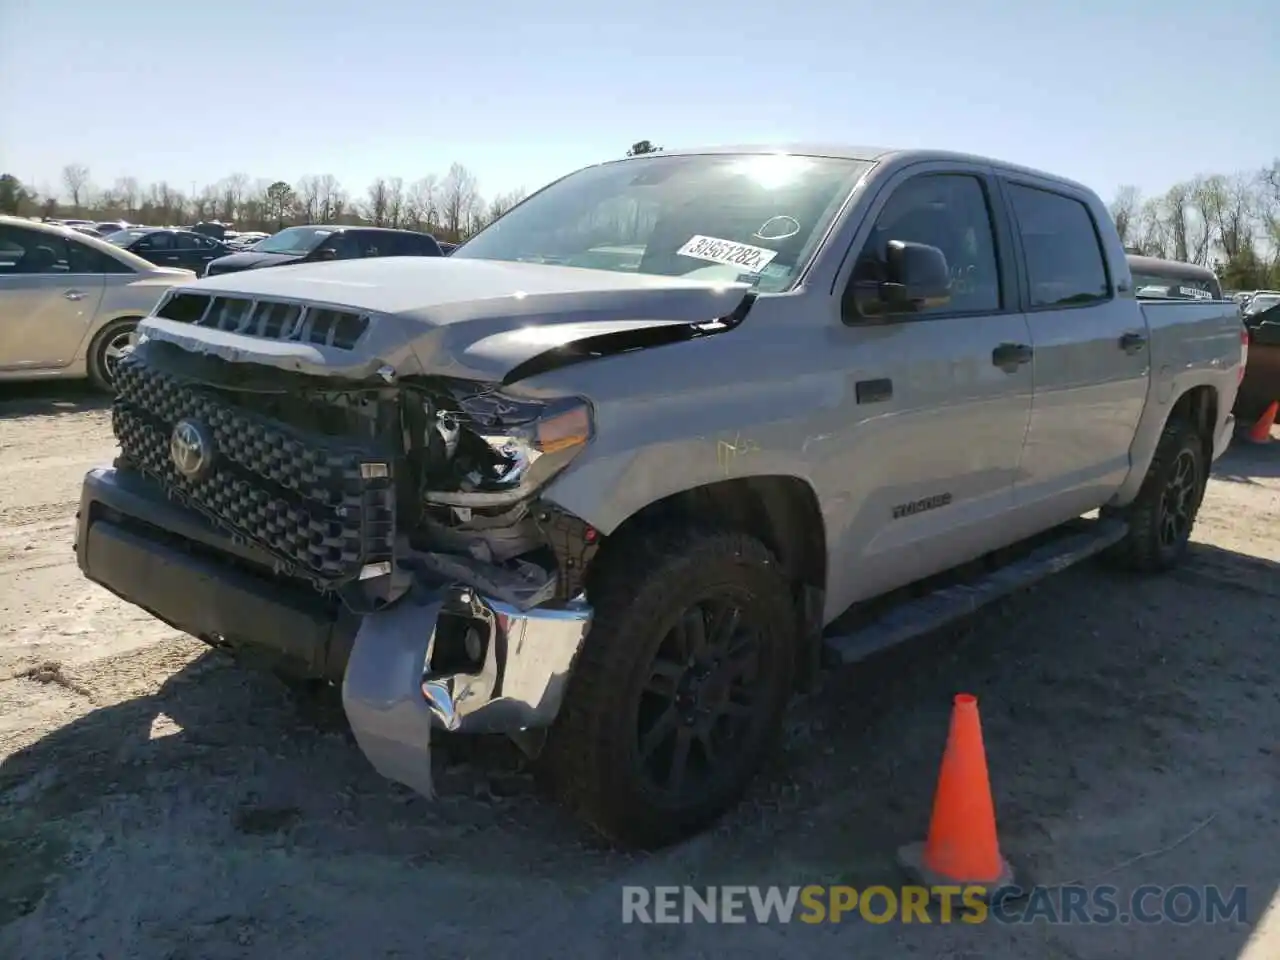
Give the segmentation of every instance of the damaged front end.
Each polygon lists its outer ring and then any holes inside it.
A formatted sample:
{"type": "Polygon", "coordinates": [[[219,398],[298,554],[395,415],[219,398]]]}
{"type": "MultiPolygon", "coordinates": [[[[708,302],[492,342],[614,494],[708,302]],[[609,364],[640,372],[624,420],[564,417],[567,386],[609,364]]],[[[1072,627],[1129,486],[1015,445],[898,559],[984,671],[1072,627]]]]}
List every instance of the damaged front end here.
{"type": "MultiPolygon", "coordinates": [[[[558,711],[569,673],[592,618],[583,594],[583,574],[601,538],[589,525],[538,499],[539,490],[587,446],[594,430],[591,406],[579,397],[540,401],[510,396],[498,385],[419,375],[401,377],[385,366],[363,379],[327,378],[200,352],[145,332],[139,344],[119,365],[113,420],[121,451],[117,469],[141,474],[269,566],[271,576],[309,588],[359,618],[343,677],[344,706],[360,746],[382,774],[430,794],[429,736],[432,726],[453,731],[514,733],[551,724],[558,711]]],[[[273,637],[246,638],[272,647],[273,637]]]]}

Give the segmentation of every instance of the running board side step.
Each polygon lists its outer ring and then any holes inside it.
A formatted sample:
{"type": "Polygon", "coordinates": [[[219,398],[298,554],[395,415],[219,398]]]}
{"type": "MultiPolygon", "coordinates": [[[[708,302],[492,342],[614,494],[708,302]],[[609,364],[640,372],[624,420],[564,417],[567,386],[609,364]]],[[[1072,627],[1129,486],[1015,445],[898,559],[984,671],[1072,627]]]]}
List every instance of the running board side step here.
{"type": "Polygon", "coordinates": [[[1067,532],[1033,549],[1021,557],[972,582],[947,585],[923,596],[904,601],[870,623],[848,632],[839,630],[839,620],[832,624],[823,638],[824,661],[828,667],[852,664],[890,647],[930,632],[973,613],[987,604],[1030,586],[1047,577],[1093,556],[1121,541],[1128,533],[1128,524],[1116,519],[1078,520],[1064,528],[1067,532]]]}

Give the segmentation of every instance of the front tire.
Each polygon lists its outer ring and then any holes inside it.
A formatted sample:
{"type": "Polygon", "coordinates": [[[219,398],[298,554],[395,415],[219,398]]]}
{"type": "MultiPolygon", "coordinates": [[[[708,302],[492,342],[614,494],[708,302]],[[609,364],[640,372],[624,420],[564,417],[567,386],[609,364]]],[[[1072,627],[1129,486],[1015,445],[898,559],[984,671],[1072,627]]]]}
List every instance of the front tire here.
{"type": "Polygon", "coordinates": [[[1203,439],[1192,423],[1174,418],[1165,427],[1137,498],[1125,508],[1107,512],[1128,522],[1130,532],[1115,548],[1113,557],[1123,565],[1141,573],[1161,572],[1176,566],[1186,554],[1194,524],[1207,482],[1209,464],[1203,439]]]}
{"type": "Polygon", "coordinates": [[[114,393],[115,375],[116,367],[126,348],[135,342],[138,319],[115,320],[102,329],[95,337],[89,348],[87,362],[89,379],[95,388],[104,392],[114,393]]]}
{"type": "Polygon", "coordinates": [[[733,532],[671,531],[642,537],[598,558],[601,566],[589,594],[595,609],[593,624],[575,668],[565,704],[552,730],[541,762],[557,793],[582,817],[612,840],[626,846],[652,848],[683,839],[716,819],[740,799],[780,731],[782,713],[790,696],[797,629],[789,588],[775,557],[755,539],[733,532]]]}

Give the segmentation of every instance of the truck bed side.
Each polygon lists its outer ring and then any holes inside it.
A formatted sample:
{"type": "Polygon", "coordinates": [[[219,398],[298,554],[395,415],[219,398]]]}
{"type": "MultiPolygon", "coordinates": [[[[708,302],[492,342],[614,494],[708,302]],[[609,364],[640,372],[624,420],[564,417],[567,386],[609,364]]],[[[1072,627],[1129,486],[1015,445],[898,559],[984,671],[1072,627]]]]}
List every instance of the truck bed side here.
{"type": "Polygon", "coordinates": [[[1136,496],[1148,469],[1162,431],[1174,406],[1184,395],[1197,388],[1209,388],[1214,395],[1213,416],[1214,457],[1222,453],[1231,436],[1231,415],[1244,363],[1242,328],[1238,306],[1229,301],[1145,300],[1137,303],[1149,332],[1151,383],[1147,404],[1132,445],[1130,475],[1111,503],[1123,506],[1136,496]]]}

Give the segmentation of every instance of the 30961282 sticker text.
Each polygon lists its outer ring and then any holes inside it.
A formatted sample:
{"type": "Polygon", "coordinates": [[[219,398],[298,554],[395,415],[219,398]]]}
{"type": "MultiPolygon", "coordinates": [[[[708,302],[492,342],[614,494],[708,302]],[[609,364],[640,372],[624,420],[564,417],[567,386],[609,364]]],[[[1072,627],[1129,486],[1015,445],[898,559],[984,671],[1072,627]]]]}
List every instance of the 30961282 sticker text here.
{"type": "Polygon", "coordinates": [[[758,273],[773,260],[778,252],[748,244],[699,235],[695,235],[677,251],[679,255],[716,263],[731,265],[753,274],[758,273]]]}

